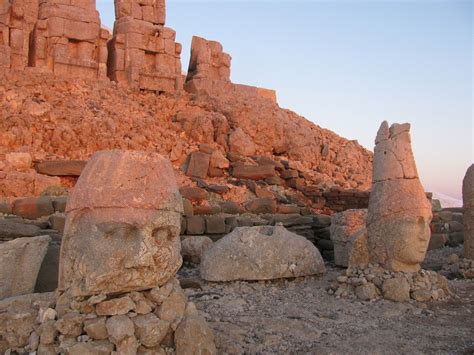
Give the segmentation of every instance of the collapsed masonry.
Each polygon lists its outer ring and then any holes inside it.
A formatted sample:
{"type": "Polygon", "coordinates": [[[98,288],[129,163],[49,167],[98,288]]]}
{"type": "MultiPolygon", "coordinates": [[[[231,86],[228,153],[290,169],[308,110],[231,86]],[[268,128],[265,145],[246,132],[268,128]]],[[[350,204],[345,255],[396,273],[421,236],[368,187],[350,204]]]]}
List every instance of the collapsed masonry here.
{"type": "Polygon", "coordinates": [[[38,18],[38,9],[39,5],[38,0],[10,0],[0,2],[0,68],[24,69],[28,65],[29,39],[38,18]]]}
{"type": "Polygon", "coordinates": [[[173,29],[165,27],[165,0],[149,1],[117,0],[115,4],[116,8],[116,18],[113,37],[109,44],[109,51],[108,74],[112,80],[126,83],[133,87],[141,89],[169,92],[179,91],[182,86],[181,63],[180,59],[181,49],[181,44],[175,42],[176,33],[173,29]]]}
{"type": "Polygon", "coordinates": [[[102,79],[106,77],[106,71],[107,51],[106,44],[110,36],[107,30],[101,28],[99,15],[95,7],[95,0],[78,1],[58,0],[40,0],[38,18],[33,32],[29,56],[31,65],[35,67],[44,67],[59,75],[92,79],[102,79]]]}
{"type": "Polygon", "coordinates": [[[231,56],[223,51],[223,47],[219,42],[213,41],[209,41],[200,37],[194,36],[192,40],[190,62],[186,82],[184,87],[187,92],[198,94],[205,94],[210,96],[229,95],[249,97],[260,97],[269,99],[276,103],[276,94],[274,90],[259,88],[251,86],[232,83],[230,79],[231,56]]]}
{"type": "Polygon", "coordinates": [[[99,14],[94,0],[4,0],[0,6],[0,68],[22,70],[27,67],[41,68],[57,75],[86,79],[110,79],[136,89],[155,91],[159,93],[179,93],[184,89],[193,94],[223,95],[239,95],[247,97],[264,97],[276,102],[275,91],[242,85],[232,84],[230,80],[231,57],[223,51],[222,44],[197,37],[193,37],[189,70],[185,86],[180,57],[182,49],[181,44],[176,42],[176,31],[165,26],[165,0],[115,0],[115,10],[116,18],[113,34],[101,26],[99,14]]]}

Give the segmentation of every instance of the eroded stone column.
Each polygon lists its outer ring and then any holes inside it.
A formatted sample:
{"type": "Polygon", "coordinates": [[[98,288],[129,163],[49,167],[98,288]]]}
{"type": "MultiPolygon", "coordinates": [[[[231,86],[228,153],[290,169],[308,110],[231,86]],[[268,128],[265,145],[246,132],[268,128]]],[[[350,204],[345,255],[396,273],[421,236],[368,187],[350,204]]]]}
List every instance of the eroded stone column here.
{"type": "Polygon", "coordinates": [[[465,258],[474,260],[474,163],[468,169],[465,176],[463,180],[463,202],[464,212],[463,216],[464,228],[464,256],[465,258]]]}
{"type": "Polygon", "coordinates": [[[209,94],[225,91],[230,91],[232,87],[230,79],[231,56],[223,51],[222,45],[216,41],[209,41],[201,37],[193,36],[191,47],[191,54],[188,72],[186,80],[185,88],[188,92],[197,93],[205,92],[209,94]]]}

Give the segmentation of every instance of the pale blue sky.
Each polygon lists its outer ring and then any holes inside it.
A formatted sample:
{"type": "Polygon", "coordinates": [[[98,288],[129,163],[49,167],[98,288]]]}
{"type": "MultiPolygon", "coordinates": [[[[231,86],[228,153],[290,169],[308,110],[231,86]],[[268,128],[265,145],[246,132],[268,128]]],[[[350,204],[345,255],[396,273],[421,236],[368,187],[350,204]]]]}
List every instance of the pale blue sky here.
{"type": "MultiPolygon", "coordinates": [[[[375,134],[382,120],[411,123],[414,151],[422,181],[427,191],[436,191],[460,198],[462,179],[467,168],[473,162],[472,49],[472,28],[473,6],[471,1],[337,1],[222,1],[167,0],[167,26],[177,30],[177,40],[183,44],[183,69],[187,69],[191,37],[197,35],[221,42],[232,58],[232,80],[236,82],[276,89],[280,106],[293,110],[319,125],[350,139],[355,139],[372,151],[375,134]]],[[[114,16],[113,0],[96,0],[104,24],[112,28],[114,16]]]]}

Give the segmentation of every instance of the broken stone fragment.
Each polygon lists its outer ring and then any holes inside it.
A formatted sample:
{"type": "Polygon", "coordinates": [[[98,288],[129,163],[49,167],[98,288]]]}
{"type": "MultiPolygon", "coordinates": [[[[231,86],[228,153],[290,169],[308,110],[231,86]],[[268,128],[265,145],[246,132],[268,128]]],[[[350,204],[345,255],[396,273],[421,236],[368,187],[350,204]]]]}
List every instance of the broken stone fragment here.
{"type": "Polygon", "coordinates": [[[102,316],[122,315],[126,314],[130,311],[135,309],[136,305],[129,296],[122,297],[113,299],[96,304],[96,311],[97,315],[102,316]]]}
{"type": "Polygon", "coordinates": [[[135,331],[134,327],[134,323],[128,317],[124,315],[118,316],[113,316],[107,319],[106,324],[106,328],[110,339],[114,344],[118,346],[125,338],[133,336],[135,331]]]}
{"type": "Polygon", "coordinates": [[[85,320],[84,325],[84,330],[90,338],[97,340],[105,340],[108,338],[108,334],[106,326],[106,317],[99,317],[93,319],[85,320]]]}
{"type": "Polygon", "coordinates": [[[186,307],[187,301],[183,291],[179,285],[177,285],[170,294],[156,310],[156,315],[163,321],[170,323],[174,331],[181,320],[184,314],[186,307]]]}
{"type": "Polygon", "coordinates": [[[410,286],[408,282],[405,277],[396,277],[398,278],[393,278],[385,280],[382,287],[383,293],[384,298],[390,300],[398,302],[406,302],[410,300],[410,286]]]}
{"type": "Polygon", "coordinates": [[[243,156],[250,156],[255,154],[256,150],[255,144],[249,136],[239,127],[229,135],[229,147],[231,152],[239,154],[243,156]]]}
{"type": "Polygon", "coordinates": [[[176,346],[176,350],[177,354],[209,354],[207,355],[217,354],[217,350],[214,341],[213,333],[203,318],[196,315],[189,315],[180,324],[176,330],[174,338],[176,346]]]}
{"type": "Polygon", "coordinates": [[[20,238],[0,244],[0,299],[15,296],[32,293],[34,290],[40,268],[47,251],[51,238],[48,236],[40,236],[38,237],[20,238]]]}
{"type": "Polygon", "coordinates": [[[287,230],[281,226],[264,226],[260,227],[244,227],[238,228],[215,243],[211,249],[204,253],[200,266],[201,277],[209,281],[256,280],[264,280],[320,274],[325,272],[324,262],[318,250],[310,241],[287,230]]]}
{"type": "Polygon", "coordinates": [[[349,264],[349,260],[355,239],[356,239],[355,235],[362,229],[365,229],[365,221],[367,214],[367,210],[346,210],[346,211],[334,214],[331,220],[330,233],[330,237],[334,244],[334,260],[336,265],[347,267],[349,264]]]}
{"type": "Polygon", "coordinates": [[[203,253],[211,248],[214,242],[208,237],[204,236],[190,236],[185,238],[182,242],[182,248],[181,252],[184,260],[195,264],[199,264],[201,260],[203,253]]]}
{"type": "Polygon", "coordinates": [[[83,323],[85,318],[82,314],[74,312],[66,314],[62,317],[56,321],[55,325],[57,330],[63,335],[76,337],[82,334],[83,327],[83,323]]]}
{"type": "Polygon", "coordinates": [[[170,327],[170,323],[166,321],[159,319],[156,315],[152,314],[145,315],[141,315],[134,318],[133,321],[135,325],[135,333],[137,337],[141,344],[149,348],[159,345],[164,338],[167,334],[170,327]]]}

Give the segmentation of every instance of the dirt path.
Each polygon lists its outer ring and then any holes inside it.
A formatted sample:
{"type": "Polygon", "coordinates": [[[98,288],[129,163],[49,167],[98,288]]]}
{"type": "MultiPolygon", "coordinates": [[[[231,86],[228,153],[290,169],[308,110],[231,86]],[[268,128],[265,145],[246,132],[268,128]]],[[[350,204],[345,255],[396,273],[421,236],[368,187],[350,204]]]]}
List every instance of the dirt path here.
{"type": "Polygon", "coordinates": [[[180,271],[180,278],[191,287],[186,289],[188,296],[204,314],[215,333],[218,350],[222,354],[392,354],[474,354],[474,281],[454,280],[449,282],[456,295],[451,301],[425,304],[415,302],[407,303],[396,303],[389,301],[362,302],[358,300],[338,299],[325,292],[329,285],[340,273],[341,269],[328,265],[328,270],[323,278],[312,277],[262,282],[209,283],[200,279],[198,269],[186,267],[180,271]],[[198,282],[201,288],[196,288],[198,282]]]}

